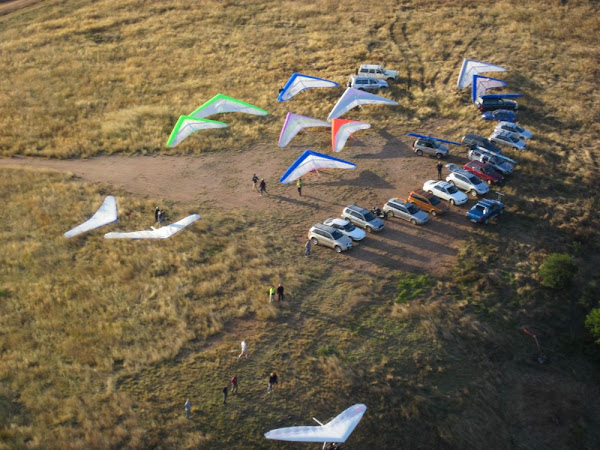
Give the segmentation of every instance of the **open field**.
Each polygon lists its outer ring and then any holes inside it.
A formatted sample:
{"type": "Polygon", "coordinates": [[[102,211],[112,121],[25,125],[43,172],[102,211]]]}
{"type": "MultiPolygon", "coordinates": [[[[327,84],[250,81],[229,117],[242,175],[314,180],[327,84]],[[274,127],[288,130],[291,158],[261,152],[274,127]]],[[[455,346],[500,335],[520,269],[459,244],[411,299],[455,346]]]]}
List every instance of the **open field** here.
{"type": "MultiPolygon", "coordinates": [[[[0,448],[312,448],[267,441],[261,435],[271,428],[327,419],[354,403],[367,403],[368,412],[347,443],[349,448],[600,448],[598,352],[582,328],[585,314],[599,302],[600,222],[597,215],[599,94],[597,88],[600,24],[596,2],[379,2],[366,9],[364,2],[221,2],[49,1],[0,16],[0,177],[0,197],[4,206],[0,247],[0,448]],[[404,194],[435,174],[435,159],[414,157],[406,132],[413,131],[458,140],[468,130],[488,136],[492,126],[479,120],[465,92],[455,90],[456,78],[463,56],[503,64],[510,91],[523,92],[521,122],[536,135],[525,152],[508,152],[522,163],[503,188],[508,210],[498,223],[485,228],[469,225],[462,206],[422,227],[391,219],[383,230],[342,255],[316,247],[310,259],[301,255],[307,228],[353,202],[367,206],[404,194]],[[277,91],[294,70],[344,83],[360,62],[382,62],[402,75],[385,95],[400,102],[400,107],[365,107],[343,116],[372,123],[372,128],[357,135],[339,156],[357,163],[357,170],[309,176],[301,199],[293,186],[278,185],[279,174],[306,148],[328,152],[328,131],[303,132],[284,150],[275,145],[287,111],[324,119],[343,90],[308,90],[286,103],[276,102],[277,91]],[[121,220],[106,231],[149,228],[155,205],[164,206],[173,219],[197,212],[203,219],[166,242],[108,242],[102,229],[68,241],[61,234],[90,215],[108,194],[117,195],[121,220]],[[174,150],[164,146],[175,120],[220,92],[268,109],[270,116],[217,116],[230,127],[190,137],[174,150]],[[573,287],[557,291],[540,286],[539,265],[552,251],[572,254],[579,268],[573,287]],[[222,406],[220,389],[237,372],[241,391],[222,406]],[[525,327],[536,332],[550,363],[538,365],[534,342],[520,331],[525,327]],[[283,304],[269,305],[266,290],[282,281],[288,294],[283,304]],[[249,187],[253,172],[266,177],[269,195],[260,199],[249,187]],[[275,370],[281,378],[274,395],[266,395],[268,373],[275,370]],[[250,359],[236,362],[241,339],[249,341],[250,359]],[[183,405],[187,396],[193,401],[192,419],[185,421],[183,405]]],[[[455,149],[447,162],[465,162],[464,151],[455,149]]]]}

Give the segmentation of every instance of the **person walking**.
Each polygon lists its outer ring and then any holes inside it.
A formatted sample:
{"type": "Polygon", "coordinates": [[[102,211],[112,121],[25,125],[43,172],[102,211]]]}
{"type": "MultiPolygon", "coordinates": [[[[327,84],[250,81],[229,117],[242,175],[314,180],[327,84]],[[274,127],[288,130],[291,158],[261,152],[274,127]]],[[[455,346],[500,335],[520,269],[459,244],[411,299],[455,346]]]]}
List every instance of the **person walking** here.
{"type": "Polygon", "coordinates": [[[311,243],[310,239],[308,239],[305,244],[305,255],[307,258],[310,254],[311,247],[311,243]]]}
{"type": "Polygon", "coordinates": [[[191,412],[191,408],[192,406],[191,401],[187,397],[184,407],[185,405],[185,409],[186,419],[190,419],[191,412]]]}
{"type": "Polygon", "coordinates": [[[261,197],[265,192],[266,194],[266,183],[263,177],[260,182],[259,189],[260,189],[259,193],[261,197]]]}
{"type": "Polygon", "coordinates": [[[157,223],[159,222],[159,218],[160,208],[158,207],[156,207],[154,213],[155,219],[155,223],[157,223]]]}
{"type": "Polygon", "coordinates": [[[278,286],[277,290],[278,302],[282,301],[284,298],[284,288],[281,283],[278,286]]]}
{"type": "Polygon", "coordinates": [[[226,403],[228,395],[228,386],[224,386],[222,390],[223,396],[223,405],[226,405],[226,403]]]}
{"type": "Polygon", "coordinates": [[[231,387],[231,392],[232,394],[235,393],[237,394],[238,390],[238,381],[237,374],[234,374],[230,381],[232,388],[231,387]]]}
{"type": "Polygon", "coordinates": [[[297,181],[297,187],[299,195],[300,196],[302,195],[302,191],[303,183],[300,177],[297,181]]]}
{"type": "Polygon", "coordinates": [[[242,356],[245,356],[246,360],[248,357],[248,353],[247,344],[245,340],[244,339],[241,343],[241,352],[237,359],[239,360],[242,356]]]}
{"type": "Polygon", "coordinates": [[[252,178],[253,186],[253,191],[257,192],[258,191],[257,187],[259,178],[258,178],[256,174],[254,174],[252,178]]]}
{"type": "Polygon", "coordinates": [[[442,170],[443,166],[441,161],[440,160],[437,164],[437,168],[438,180],[442,180],[442,170]]]}
{"type": "Polygon", "coordinates": [[[276,373],[274,372],[272,372],[269,377],[269,381],[267,393],[268,392],[270,395],[273,391],[273,386],[276,384],[278,384],[278,378],[276,373]]]}
{"type": "Polygon", "coordinates": [[[270,289],[269,287],[269,297],[270,303],[273,303],[274,301],[275,294],[275,290],[272,286],[270,289]]]}

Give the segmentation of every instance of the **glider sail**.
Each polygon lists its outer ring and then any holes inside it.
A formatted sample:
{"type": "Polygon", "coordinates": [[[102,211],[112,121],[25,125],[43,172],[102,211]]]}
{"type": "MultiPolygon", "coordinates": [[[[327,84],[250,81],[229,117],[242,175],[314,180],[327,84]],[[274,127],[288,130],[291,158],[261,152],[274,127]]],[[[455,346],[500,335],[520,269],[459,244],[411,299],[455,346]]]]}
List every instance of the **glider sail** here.
{"type": "Polygon", "coordinates": [[[334,87],[338,86],[338,83],[326,79],[310,76],[294,72],[290,78],[281,90],[277,99],[279,102],[287,101],[304,90],[310,88],[317,88],[334,87]]]}
{"type": "Polygon", "coordinates": [[[344,443],[361,420],[367,408],[365,404],[355,404],[344,411],[332,420],[326,424],[321,426],[302,426],[282,428],[269,431],[264,435],[268,439],[299,442],[327,442],[344,443]]]}
{"type": "Polygon", "coordinates": [[[222,94],[217,94],[217,95],[192,112],[189,116],[195,118],[204,118],[216,114],[234,112],[240,112],[248,114],[264,116],[268,114],[267,111],[250,104],[222,94]]]}
{"type": "Polygon", "coordinates": [[[291,113],[288,112],[281,131],[278,146],[283,147],[287,146],[296,135],[303,129],[311,127],[331,127],[331,124],[325,121],[309,117],[291,113]]]}
{"type": "Polygon", "coordinates": [[[142,239],[166,239],[174,235],[188,226],[200,218],[199,214],[193,214],[179,221],[160,228],[153,228],[150,230],[146,230],[130,232],[113,232],[103,235],[107,239],[131,239],[135,240],[142,239]]]}
{"type": "Polygon", "coordinates": [[[90,219],[65,233],[64,234],[65,238],[70,238],[93,229],[112,223],[118,220],[116,200],[114,196],[107,196],[101,206],[90,219]]]}
{"type": "Polygon", "coordinates": [[[200,119],[189,116],[180,116],[167,142],[167,147],[171,148],[176,146],[188,137],[188,136],[197,131],[214,128],[222,128],[227,127],[226,123],[205,119],[200,119]]]}
{"type": "Polygon", "coordinates": [[[340,98],[328,116],[327,120],[331,120],[340,117],[341,115],[357,106],[365,104],[377,104],[398,105],[397,102],[386,98],[352,88],[347,88],[343,95],[340,98]]]}
{"type": "Polygon", "coordinates": [[[287,170],[282,176],[279,181],[285,184],[292,182],[312,171],[323,169],[356,169],[356,164],[316,152],[310,150],[306,150],[287,170]]]}
{"type": "Polygon", "coordinates": [[[480,73],[491,72],[496,72],[507,71],[504,67],[485,62],[464,58],[459,75],[457,85],[460,90],[467,87],[471,84],[473,75],[476,75],[480,73]]]}
{"type": "Polygon", "coordinates": [[[367,129],[372,126],[368,123],[358,121],[339,119],[332,119],[332,148],[334,152],[340,152],[344,147],[349,137],[357,131],[367,129]]]}
{"type": "Polygon", "coordinates": [[[508,83],[505,81],[493,78],[486,77],[478,75],[473,75],[472,82],[472,102],[475,102],[478,97],[485,95],[487,90],[495,88],[499,88],[506,87],[508,83]]]}

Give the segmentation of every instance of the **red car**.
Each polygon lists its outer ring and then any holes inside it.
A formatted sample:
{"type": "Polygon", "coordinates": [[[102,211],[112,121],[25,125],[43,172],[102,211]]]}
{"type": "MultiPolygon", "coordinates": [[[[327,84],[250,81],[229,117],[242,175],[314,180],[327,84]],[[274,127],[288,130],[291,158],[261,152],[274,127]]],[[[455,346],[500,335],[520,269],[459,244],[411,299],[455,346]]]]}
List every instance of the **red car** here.
{"type": "Polygon", "coordinates": [[[490,185],[494,184],[499,183],[504,180],[504,176],[500,173],[489,164],[482,163],[478,161],[471,161],[464,165],[464,169],[474,174],[490,185]]]}

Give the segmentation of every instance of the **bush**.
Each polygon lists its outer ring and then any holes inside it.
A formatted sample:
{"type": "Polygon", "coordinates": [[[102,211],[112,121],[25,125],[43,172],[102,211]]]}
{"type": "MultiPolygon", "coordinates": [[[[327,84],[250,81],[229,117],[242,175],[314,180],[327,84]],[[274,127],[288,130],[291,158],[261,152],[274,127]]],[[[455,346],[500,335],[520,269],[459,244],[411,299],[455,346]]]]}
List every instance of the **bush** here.
{"type": "Polygon", "coordinates": [[[587,316],[585,322],[585,326],[595,339],[596,343],[600,344],[600,308],[594,308],[587,316]]]}
{"type": "Polygon", "coordinates": [[[568,286],[577,272],[577,266],[570,256],[566,254],[560,254],[554,253],[549,255],[540,268],[540,275],[544,286],[556,289],[562,288],[568,286]]]}

